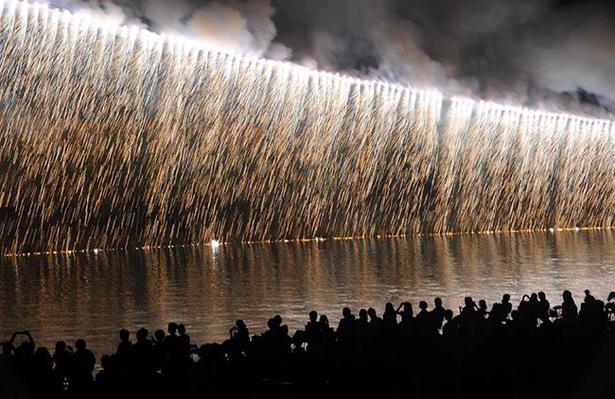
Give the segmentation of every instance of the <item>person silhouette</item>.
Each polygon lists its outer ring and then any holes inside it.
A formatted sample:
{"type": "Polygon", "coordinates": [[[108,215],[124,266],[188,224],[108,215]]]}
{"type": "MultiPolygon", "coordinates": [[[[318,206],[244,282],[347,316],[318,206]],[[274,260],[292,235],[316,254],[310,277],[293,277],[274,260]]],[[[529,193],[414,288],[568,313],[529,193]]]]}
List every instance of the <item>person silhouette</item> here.
{"type": "Polygon", "coordinates": [[[578,309],[575,303],[571,292],[567,290],[562,293],[563,302],[561,306],[562,312],[562,317],[565,322],[571,322],[576,320],[578,316],[578,309]]]}
{"type": "Polygon", "coordinates": [[[176,337],[177,335],[177,331],[178,327],[177,323],[173,322],[169,322],[168,325],[167,329],[168,335],[167,337],[176,337]]]}
{"type": "Polygon", "coordinates": [[[388,302],[385,306],[385,310],[383,314],[383,323],[385,327],[385,328],[390,329],[389,330],[394,328],[397,324],[397,312],[394,307],[392,303],[388,302]]]}
{"type": "Polygon", "coordinates": [[[61,392],[58,385],[55,384],[55,381],[53,369],[53,360],[49,350],[45,347],[39,347],[35,350],[30,369],[31,377],[36,383],[34,390],[37,397],[45,397],[51,395],[57,395],[61,392]]]}
{"type": "Polygon", "coordinates": [[[167,334],[164,340],[164,345],[166,356],[168,360],[172,361],[176,360],[179,355],[179,339],[177,333],[178,325],[174,322],[169,322],[167,328],[167,334]]]}
{"type": "Polygon", "coordinates": [[[327,316],[323,314],[321,314],[319,318],[319,323],[321,331],[321,334],[323,342],[328,344],[333,342],[335,339],[335,332],[334,332],[332,327],[330,327],[329,321],[327,316]]]}
{"type": "Polygon", "coordinates": [[[485,300],[484,299],[480,299],[482,300],[479,300],[477,312],[478,312],[479,319],[486,319],[489,313],[488,308],[488,306],[485,300]]]}
{"type": "Polygon", "coordinates": [[[229,331],[230,337],[230,341],[234,349],[238,352],[244,352],[247,350],[250,343],[250,338],[249,331],[243,320],[238,319],[233,327],[229,331]]]}
{"type": "Polygon", "coordinates": [[[549,316],[551,308],[550,305],[549,301],[548,301],[545,293],[541,291],[538,294],[539,303],[538,308],[538,318],[544,323],[548,323],[549,321],[549,316]]]}
{"type": "Polygon", "coordinates": [[[94,354],[87,347],[86,341],[83,339],[78,339],[75,343],[75,354],[74,352],[72,379],[71,381],[75,392],[86,392],[91,384],[93,383],[93,373],[96,362],[94,354]]]}
{"type": "Polygon", "coordinates": [[[54,373],[56,376],[57,383],[60,389],[64,389],[69,383],[69,378],[71,378],[71,374],[73,367],[73,353],[68,350],[67,345],[65,341],[58,341],[55,345],[55,350],[52,357],[54,365],[54,373]]]}
{"type": "Polygon", "coordinates": [[[354,330],[355,318],[350,308],[345,307],[342,312],[342,318],[340,319],[336,333],[338,340],[342,341],[346,341],[350,340],[354,338],[354,330]]]}
{"type": "Polygon", "coordinates": [[[157,329],[154,334],[154,343],[158,345],[162,345],[166,337],[165,331],[161,329],[157,329]]]}
{"type": "Polygon", "coordinates": [[[607,319],[612,321],[615,316],[615,292],[610,292],[608,296],[607,302],[605,305],[605,310],[607,314],[607,319]]]}
{"type": "Polygon", "coordinates": [[[101,370],[96,374],[95,381],[95,388],[100,398],[108,398],[120,394],[122,385],[124,385],[121,379],[120,372],[115,364],[114,357],[107,355],[103,355],[101,358],[101,370]]]}
{"type": "Polygon", "coordinates": [[[122,329],[119,333],[119,337],[120,341],[118,345],[116,350],[117,364],[120,369],[126,369],[130,362],[130,356],[132,349],[133,344],[130,340],[130,333],[127,329],[122,329]]]}
{"type": "Polygon", "coordinates": [[[182,357],[186,358],[190,358],[191,348],[191,339],[187,332],[187,327],[183,324],[179,324],[177,329],[178,333],[178,346],[182,357]]]}
{"type": "Polygon", "coordinates": [[[153,344],[153,342],[148,339],[149,331],[145,328],[140,328],[136,334],[137,341],[132,348],[132,373],[139,378],[146,378],[153,372],[156,362],[156,353],[153,344]]]}
{"type": "Polygon", "coordinates": [[[383,322],[382,318],[379,317],[375,309],[370,307],[367,311],[367,314],[369,318],[369,325],[371,330],[375,333],[380,333],[383,326],[383,322]]]}
{"type": "Polygon", "coordinates": [[[398,309],[398,311],[401,317],[401,324],[409,324],[412,322],[413,318],[413,310],[412,306],[410,302],[403,302],[398,309]]]}
{"type": "Polygon", "coordinates": [[[458,328],[458,324],[454,317],[452,310],[448,309],[444,311],[444,317],[445,323],[442,328],[442,332],[444,337],[450,340],[456,336],[458,328]]]}
{"type": "Polygon", "coordinates": [[[504,294],[502,298],[502,303],[501,301],[502,309],[502,316],[504,320],[506,320],[510,314],[512,310],[512,303],[510,302],[510,298],[511,298],[509,294],[504,294]]]}
{"type": "Polygon", "coordinates": [[[321,342],[322,338],[321,333],[321,329],[320,325],[318,321],[318,313],[315,311],[309,311],[309,320],[305,327],[305,341],[307,344],[308,350],[312,350],[317,345],[321,342]]]}
{"type": "Polygon", "coordinates": [[[428,309],[428,303],[425,301],[421,300],[419,303],[419,311],[416,316],[416,322],[419,328],[422,329],[428,329],[430,324],[430,317],[428,309]]]}
{"type": "Polygon", "coordinates": [[[359,312],[359,317],[356,321],[356,328],[357,338],[359,345],[365,346],[369,339],[369,321],[368,314],[366,309],[362,308],[359,312]]]}
{"type": "Polygon", "coordinates": [[[154,365],[154,370],[161,370],[166,359],[166,350],[165,343],[166,335],[163,329],[157,329],[154,334],[154,339],[152,343],[153,347],[154,365]]]}
{"type": "Polygon", "coordinates": [[[479,314],[477,310],[477,305],[471,297],[464,297],[464,306],[461,310],[459,317],[459,325],[461,329],[470,333],[470,334],[474,334],[479,320],[479,314]]]}
{"type": "Polygon", "coordinates": [[[366,309],[362,308],[359,312],[359,318],[357,321],[357,326],[360,328],[367,328],[369,324],[369,319],[368,314],[366,309]]]}
{"type": "Polygon", "coordinates": [[[443,303],[441,298],[437,297],[434,300],[434,308],[430,312],[430,317],[433,324],[433,328],[437,330],[440,329],[445,318],[446,309],[443,307],[443,303]]]}

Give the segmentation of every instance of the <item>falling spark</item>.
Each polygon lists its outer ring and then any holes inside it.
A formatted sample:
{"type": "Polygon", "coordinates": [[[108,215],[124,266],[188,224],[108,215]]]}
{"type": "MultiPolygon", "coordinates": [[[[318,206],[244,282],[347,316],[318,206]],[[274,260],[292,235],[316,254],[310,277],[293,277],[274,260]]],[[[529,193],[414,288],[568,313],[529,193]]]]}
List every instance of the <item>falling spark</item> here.
{"type": "Polygon", "coordinates": [[[86,248],[109,249],[176,247],[211,242],[280,242],[321,238],[398,237],[414,234],[492,233],[496,232],[611,227],[615,214],[615,126],[611,121],[542,112],[462,98],[445,99],[442,94],[311,70],[293,64],[222,53],[184,39],[123,27],[39,5],[0,0],[0,252],[7,254],[78,252],[86,248]]]}

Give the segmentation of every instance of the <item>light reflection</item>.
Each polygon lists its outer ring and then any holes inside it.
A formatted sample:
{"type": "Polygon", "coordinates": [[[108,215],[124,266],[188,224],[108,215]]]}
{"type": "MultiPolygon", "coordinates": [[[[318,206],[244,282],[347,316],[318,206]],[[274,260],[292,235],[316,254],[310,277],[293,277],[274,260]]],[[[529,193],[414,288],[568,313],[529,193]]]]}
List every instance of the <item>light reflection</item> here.
{"type": "Polygon", "coordinates": [[[214,257],[209,247],[120,252],[81,253],[41,257],[3,258],[0,262],[0,338],[16,330],[31,329],[38,341],[51,346],[58,339],[74,339],[87,334],[90,344],[100,352],[114,347],[118,328],[162,327],[171,320],[187,323],[196,342],[225,339],[229,328],[237,318],[244,318],[254,333],[264,331],[266,319],[279,312],[293,330],[303,325],[310,310],[325,312],[334,324],[343,306],[351,306],[356,312],[361,307],[373,306],[381,312],[385,302],[417,301],[441,296],[447,305],[455,310],[467,294],[492,303],[508,291],[516,301],[525,293],[544,290],[552,303],[559,303],[562,289],[571,289],[579,301],[585,288],[603,298],[615,288],[615,235],[610,232],[555,232],[503,236],[487,235],[370,240],[336,241],[258,245],[220,245],[214,257]]]}

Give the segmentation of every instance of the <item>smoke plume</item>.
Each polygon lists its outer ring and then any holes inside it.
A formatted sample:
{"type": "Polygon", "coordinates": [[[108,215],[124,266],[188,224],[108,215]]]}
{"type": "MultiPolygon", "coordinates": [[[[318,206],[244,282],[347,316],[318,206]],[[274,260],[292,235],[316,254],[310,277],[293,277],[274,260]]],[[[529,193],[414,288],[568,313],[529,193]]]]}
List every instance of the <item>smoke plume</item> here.
{"type": "Polygon", "coordinates": [[[311,67],[420,87],[435,87],[450,95],[463,95],[515,104],[596,115],[610,115],[615,108],[615,8],[606,0],[438,0],[180,0],[171,2],[160,0],[120,0],[76,1],[60,0],[53,4],[69,9],[91,13],[125,24],[140,24],[159,32],[172,32],[188,36],[231,51],[291,61],[311,67]]]}

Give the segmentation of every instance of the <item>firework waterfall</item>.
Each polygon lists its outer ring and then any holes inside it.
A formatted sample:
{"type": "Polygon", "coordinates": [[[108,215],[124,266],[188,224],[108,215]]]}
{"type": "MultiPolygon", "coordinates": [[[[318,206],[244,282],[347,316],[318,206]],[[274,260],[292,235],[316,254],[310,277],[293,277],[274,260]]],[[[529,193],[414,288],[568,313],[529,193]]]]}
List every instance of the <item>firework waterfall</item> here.
{"type": "Polygon", "coordinates": [[[615,125],[611,122],[534,111],[463,99],[444,100],[438,92],[416,90],[309,70],[290,64],[210,51],[185,40],[160,36],[143,30],[101,26],[92,21],[46,7],[0,0],[0,252],[13,253],[200,243],[214,239],[244,241],[433,233],[500,231],[612,226],[615,213],[615,125]]]}

